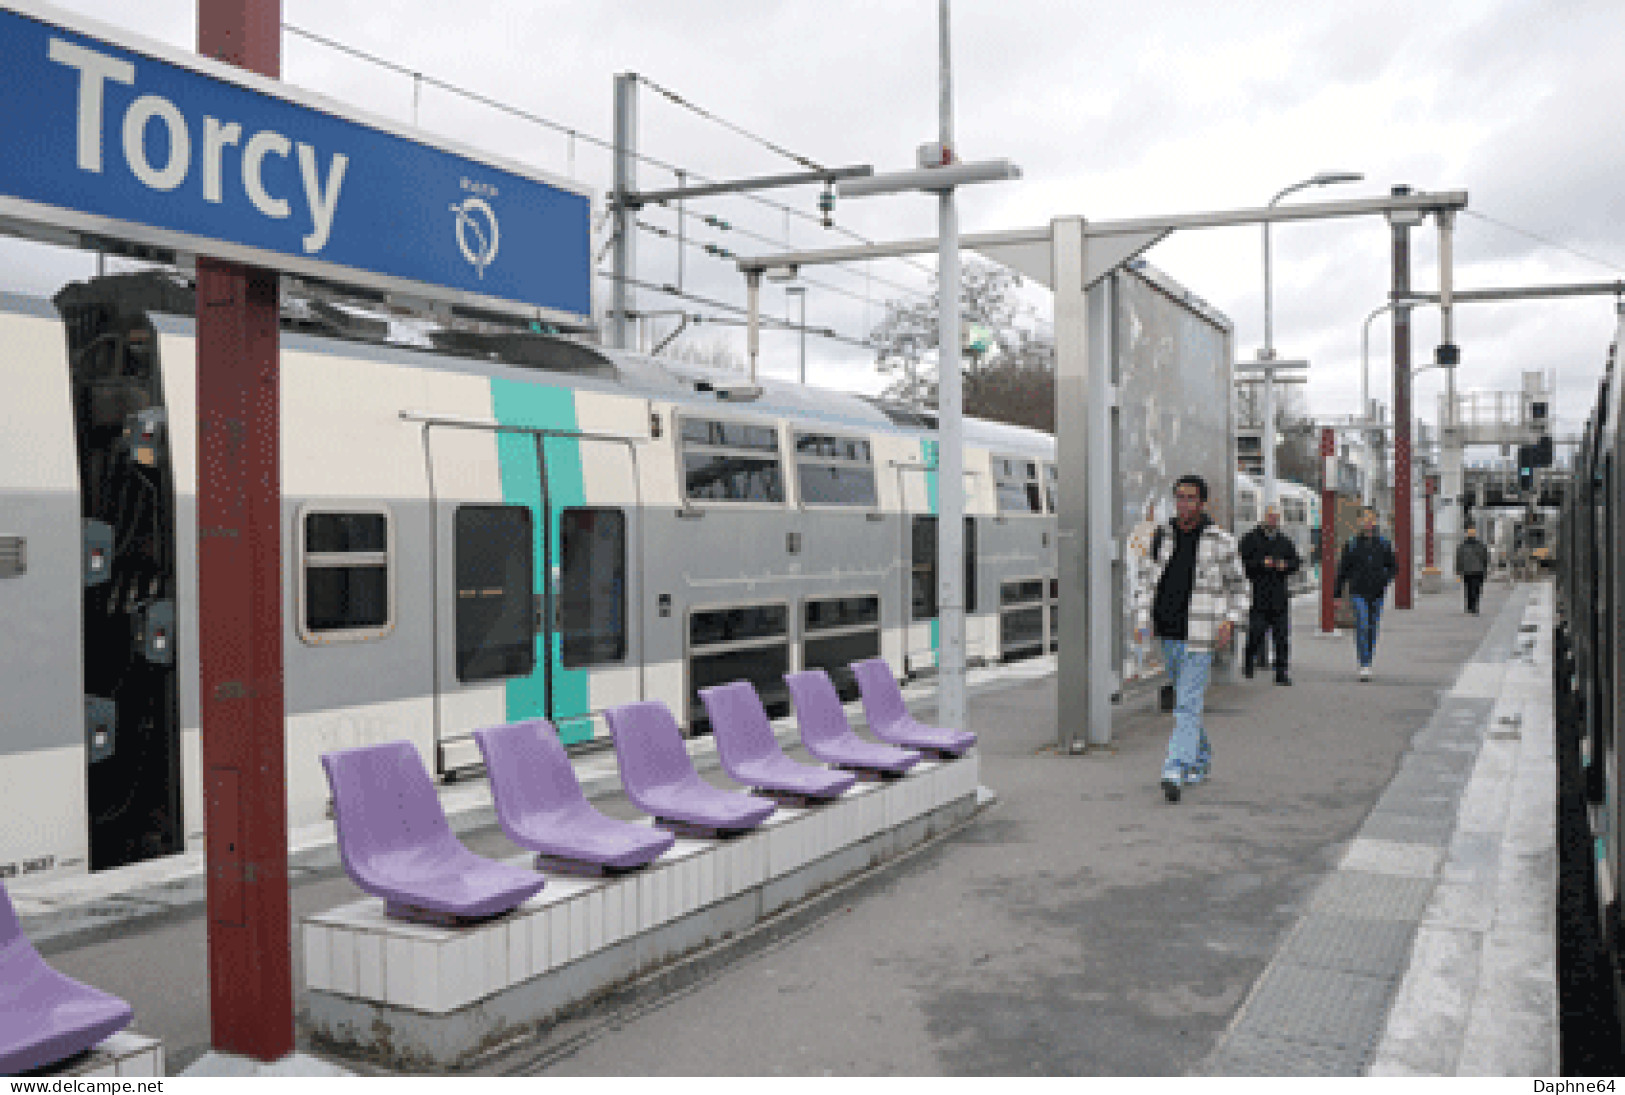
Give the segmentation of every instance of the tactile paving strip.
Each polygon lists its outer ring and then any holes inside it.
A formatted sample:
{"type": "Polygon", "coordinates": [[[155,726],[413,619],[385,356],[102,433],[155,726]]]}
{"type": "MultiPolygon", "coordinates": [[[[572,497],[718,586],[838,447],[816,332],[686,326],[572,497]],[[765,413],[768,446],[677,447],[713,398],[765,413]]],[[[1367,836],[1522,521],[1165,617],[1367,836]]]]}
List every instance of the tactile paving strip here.
{"type": "Polygon", "coordinates": [[[1410,922],[1371,919],[1311,913],[1301,920],[1284,947],[1283,960],[1299,966],[1345,972],[1380,979],[1396,980],[1405,970],[1416,925],[1410,922]]]}
{"type": "Polygon", "coordinates": [[[1205,1062],[1202,1069],[1204,1074],[1215,1076],[1301,1076],[1313,1077],[1356,1076],[1363,1074],[1374,1051],[1374,1045],[1326,1045],[1248,1032],[1238,1032],[1216,1053],[1205,1062]]]}
{"type": "Polygon", "coordinates": [[[1377,1040],[1394,986],[1393,980],[1282,962],[1270,967],[1248,1004],[1247,1013],[1235,1030],[1236,1035],[1289,1039],[1327,1046],[1370,1047],[1377,1040]]]}
{"type": "Polygon", "coordinates": [[[1420,922],[1434,886],[1434,879],[1404,877],[1343,869],[1329,875],[1318,888],[1311,903],[1311,912],[1380,920],[1406,920],[1420,922]]]}
{"type": "Polygon", "coordinates": [[[1360,838],[1440,846],[1447,846],[1455,829],[1456,818],[1446,815],[1418,815],[1389,810],[1372,811],[1360,829],[1360,838]]]}

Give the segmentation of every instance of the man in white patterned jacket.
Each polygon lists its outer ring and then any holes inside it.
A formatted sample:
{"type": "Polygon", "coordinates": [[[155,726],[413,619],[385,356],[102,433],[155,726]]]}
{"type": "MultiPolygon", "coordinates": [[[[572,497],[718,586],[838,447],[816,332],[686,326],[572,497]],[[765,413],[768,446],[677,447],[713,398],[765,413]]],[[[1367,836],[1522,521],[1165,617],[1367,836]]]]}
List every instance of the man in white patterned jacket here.
{"type": "Polygon", "coordinates": [[[1213,654],[1230,643],[1248,608],[1249,586],[1234,537],[1214,523],[1204,512],[1209,490],[1202,477],[1186,474],[1175,483],[1175,517],[1168,525],[1159,527],[1153,537],[1143,581],[1135,593],[1137,639],[1144,644],[1153,634],[1161,643],[1164,663],[1176,694],[1174,723],[1160,781],[1168,801],[1178,803],[1182,785],[1199,783],[1209,775],[1212,751],[1201,720],[1213,654]]]}

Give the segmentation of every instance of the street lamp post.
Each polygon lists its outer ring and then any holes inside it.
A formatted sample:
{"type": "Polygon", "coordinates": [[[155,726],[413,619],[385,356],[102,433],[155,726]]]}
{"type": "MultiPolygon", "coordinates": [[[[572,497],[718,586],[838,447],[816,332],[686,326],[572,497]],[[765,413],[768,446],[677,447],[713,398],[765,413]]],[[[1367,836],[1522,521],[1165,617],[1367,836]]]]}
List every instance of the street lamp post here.
{"type": "Polygon", "coordinates": [[[805,387],[806,381],[806,286],[793,286],[786,289],[787,295],[794,295],[799,301],[799,337],[800,341],[798,378],[801,385],[805,387]]]}
{"type": "MultiPolygon", "coordinates": [[[[1257,356],[1264,363],[1262,447],[1264,480],[1261,508],[1276,503],[1276,466],[1274,436],[1274,397],[1275,369],[1270,365],[1276,357],[1273,341],[1270,221],[1264,221],[1263,228],[1264,285],[1264,345],[1257,356]]],[[[1271,209],[1288,195],[1304,188],[1360,181],[1365,177],[1361,172],[1325,171],[1281,189],[1267,204],[1271,209]]]]}

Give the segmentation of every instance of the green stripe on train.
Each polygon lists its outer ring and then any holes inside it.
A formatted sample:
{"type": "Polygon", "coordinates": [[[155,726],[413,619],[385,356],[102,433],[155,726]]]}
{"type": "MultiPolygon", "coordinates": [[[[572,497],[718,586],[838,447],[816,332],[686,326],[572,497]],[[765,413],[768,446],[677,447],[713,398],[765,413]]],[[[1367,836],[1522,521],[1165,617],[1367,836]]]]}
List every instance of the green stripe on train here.
{"type": "MultiPolygon", "coordinates": [[[[921,453],[922,463],[928,468],[925,472],[928,512],[935,515],[940,513],[939,502],[938,480],[939,442],[932,439],[921,439],[921,453]]],[[[941,646],[940,631],[940,612],[930,620],[931,649],[940,653],[941,646]]],[[[939,520],[938,537],[938,556],[940,561],[940,522],[939,520]]]]}
{"type": "MultiPolygon", "coordinates": [[[[500,425],[522,429],[576,431],[575,393],[568,389],[498,378],[492,378],[493,410],[500,425]]],[[[549,513],[546,529],[549,539],[544,557],[541,527],[536,530],[535,559],[551,559],[556,572],[562,555],[558,532],[561,511],[584,504],[583,474],[578,440],[572,437],[547,436],[542,442],[548,477],[546,496],[549,513]]],[[[553,676],[553,709],[561,740],[568,745],[592,737],[592,723],[583,717],[590,710],[587,671],[562,668],[560,638],[554,635],[552,649],[546,649],[543,634],[536,637],[538,666],[546,659],[553,676]]],[[[526,504],[542,495],[534,434],[503,432],[497,437],[504,503],[526,504]]],[[[546,713],[545,674],[538,672],[530,677],[506,681],[506,706],[509,722],[546,713]]],[[[552,575],[536,574],[537,592],[547,590],[552,575]]]]}

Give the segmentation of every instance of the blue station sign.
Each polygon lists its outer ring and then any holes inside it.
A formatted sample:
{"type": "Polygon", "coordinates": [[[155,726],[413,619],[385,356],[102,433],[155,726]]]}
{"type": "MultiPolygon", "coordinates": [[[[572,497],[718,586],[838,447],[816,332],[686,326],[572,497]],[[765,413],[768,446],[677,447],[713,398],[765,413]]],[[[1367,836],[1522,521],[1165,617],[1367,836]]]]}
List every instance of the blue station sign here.
{"type": "Polygon", "coordinates": [[[206,255],[388,292],[577,323],[591,317],[590,189],[357,112],[241,69],[130,36],[39,4],[0,3],[0,217],[8,231],[93,245],[97,239],[119,240],[185,255],[206,255]]]}

